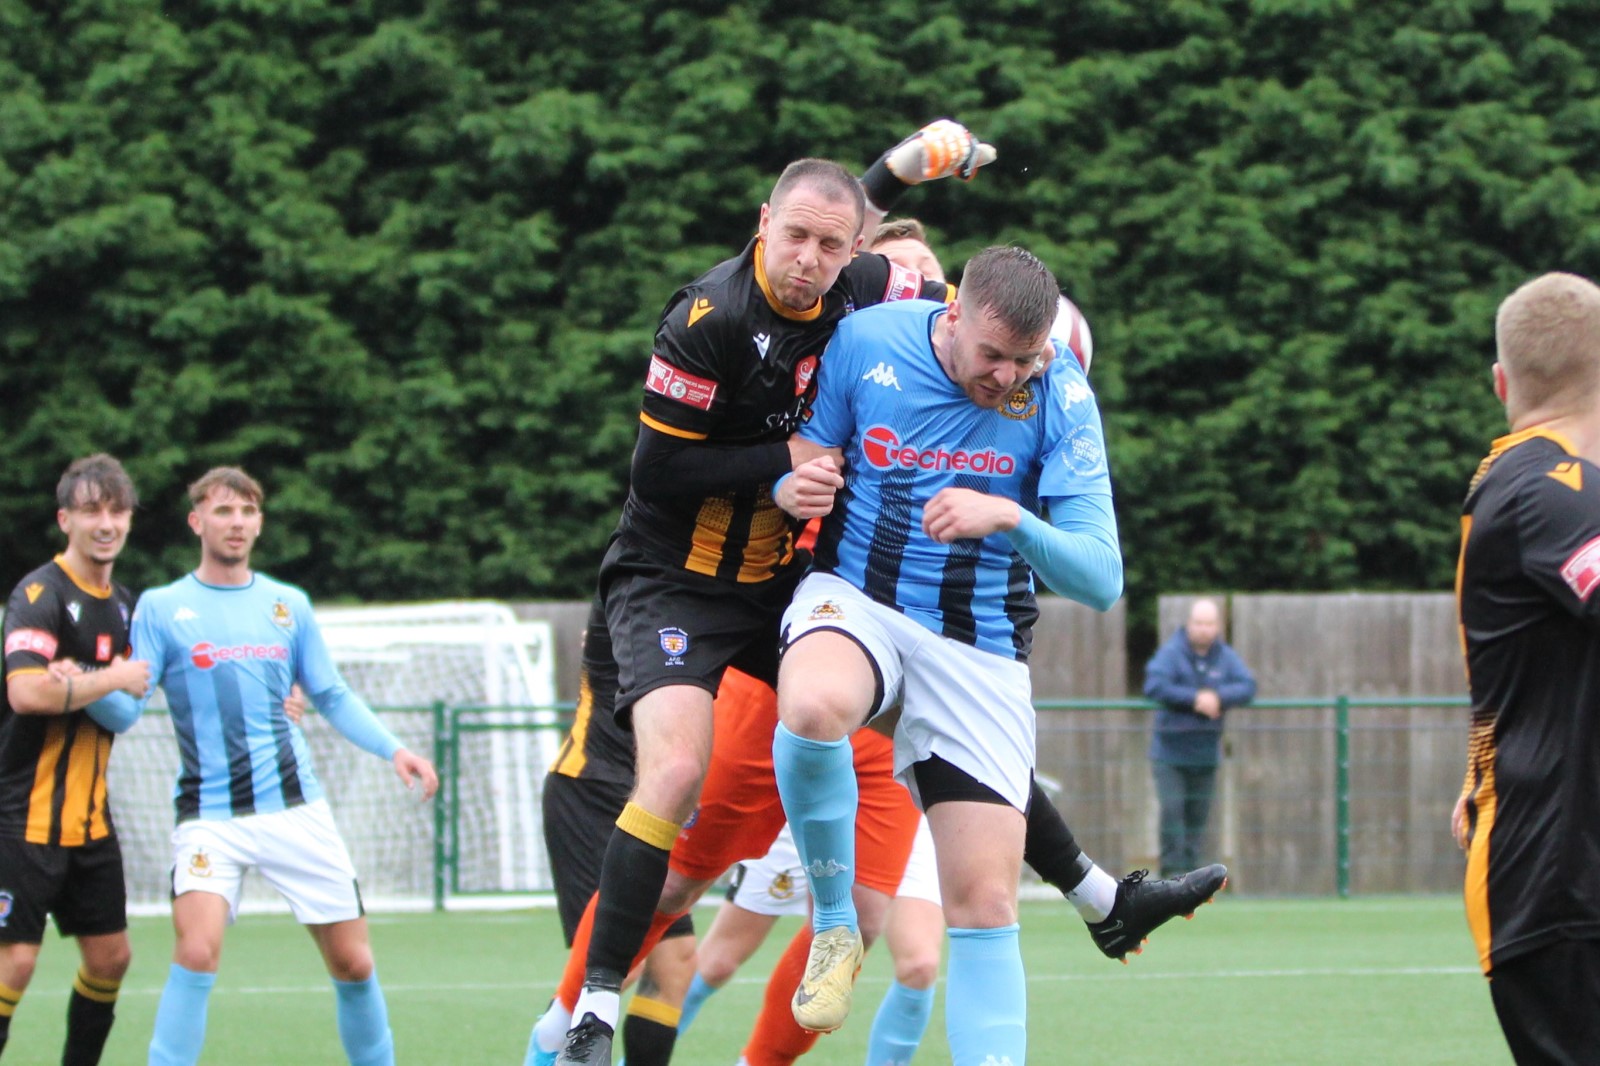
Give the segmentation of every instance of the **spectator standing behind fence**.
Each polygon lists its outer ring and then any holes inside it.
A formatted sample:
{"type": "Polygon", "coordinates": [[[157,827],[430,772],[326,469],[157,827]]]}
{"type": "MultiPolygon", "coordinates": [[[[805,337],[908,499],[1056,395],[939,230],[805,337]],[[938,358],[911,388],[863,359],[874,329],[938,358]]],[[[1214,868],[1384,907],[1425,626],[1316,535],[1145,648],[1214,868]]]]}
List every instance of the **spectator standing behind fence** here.
{"type": "Polygon", "coordinates": [[[1211,599],[1199,599],[1192,605],[1188,619],[1146,664],[1144,696],[1159,703],[1149,751],[1159,807],[1160,876],[1168,878],[1198,865],[1220,764],[1224,711],[1250,703],[1256,694],[1256,680],[1240,656],[1220,637],[1221,621],[1219,606],[1211,599]]]}

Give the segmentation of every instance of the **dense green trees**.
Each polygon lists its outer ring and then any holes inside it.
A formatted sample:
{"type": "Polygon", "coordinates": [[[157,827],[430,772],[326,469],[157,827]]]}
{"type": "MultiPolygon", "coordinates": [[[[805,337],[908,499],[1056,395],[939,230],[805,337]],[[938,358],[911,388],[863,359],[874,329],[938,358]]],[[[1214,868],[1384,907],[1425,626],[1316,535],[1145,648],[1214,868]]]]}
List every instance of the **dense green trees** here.
{"type": "Polygon", "coordinates": [[[1135,609],[1161,588],[1446,587],[1465,477],[1502,424],[1487,386],[1494,304],[1524,276],[1556,267],[1600,275],[1600,95],[1590,57],[1600,53],[1600,18],[1592,3],[1450,0],[1380,5],[1341,0],[1064,0],[949,0],[727,4],[592,0],[581,5],[415,0],[0,0],[0,372],[6,460],[0,467],[0,552],[6,585],[50,551],[53,478],[72,456],[103,447],[125,458],[147,498],[123,574],[141,584],[191,565],[180,489],[208,464],[242,462],[271,492],[263,565],[328,597],[584,596],[620,500],[653,322],[673,289],[744,243],[768,183],[788,158],[822,153],[859,165],[930,117],[960,117],[1001,147],[1001,160],[970,185],[943,181],[907,197],[953,263],[994,239],[1022,241],[1048,259],[1092,319],[1135,609]]]}

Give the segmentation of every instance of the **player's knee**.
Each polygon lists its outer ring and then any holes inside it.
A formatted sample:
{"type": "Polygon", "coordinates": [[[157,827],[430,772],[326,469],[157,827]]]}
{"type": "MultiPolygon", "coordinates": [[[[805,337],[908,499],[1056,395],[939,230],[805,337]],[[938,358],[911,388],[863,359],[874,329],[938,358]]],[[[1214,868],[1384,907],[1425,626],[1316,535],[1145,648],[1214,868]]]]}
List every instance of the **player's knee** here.
{"type": "Polygon", "coordinates": [[[19,992],[25,990],[32,978],[35,969],[37,957],[37,947],[32,945],[13,944],[0,947],[0,983],[4,983],[19,992]]]}
{"type": "Polygon", "coordinates": [[[207,938],[195,937],[182,937],[175,943],[173,961],[186,970],[195,973],[217,973],[220,962],[221,944],[207,938]]]}
{"type": "Polygon", "coordinates": [[[84,960],[84,967],[91,977],[111,981],[120,981],[130,967],[132,954],[131,946],[125,938],[99,946],[93,953],[86,953],[84,960]]]}
{"type": "Polygon", "coordinates": [[[342,982],[363,982],[373,974],[374,962],[371,950],[364,946],[332,953],[327,960],[328,968],[331,977],[342,982]]]}
{"type": "Polygon", "coordinates": [[[648,768],[641,762],[639,784],[636,801],[643,800],[642,805],[651,813],[671,821],[682,821],[698,802],[707,767],[698,754],[692,751],[660,752],[650,760],[648,768]]]}
{"type": "Polygon", "coordinates": [[[714,948],[707,953],[703,944],[697,953],[697,971],[704,982],[713,988],[719,988],[726,984],[736,973],[742,961],[732,953],[714,948]]]}
{"type": "Polygon", "coordinates": [[[833,742],[843,739],[859,724],[861,716],[821,692],[803,691],[792,692],[786,691],[780,705],[780,720],[791,733],[809,740],[833,742]]]}
{"type": "Polygon", "coordinates": [[[930,988],[936,983],[940,966],[940,952],[936,944],[927,947],[919,946],[912,950],[903,950],[894,956],[895,980],[904,987],[918,990],[930,988]]]}
{"type": "Polygon", "coordinates": [[[993,880],[973,883],[957,893],[948,894],[943,902],[947,920],[951,927],[977,929],[996,928],[1017,923],[1017,910],[1014,887],[993,880]]]}

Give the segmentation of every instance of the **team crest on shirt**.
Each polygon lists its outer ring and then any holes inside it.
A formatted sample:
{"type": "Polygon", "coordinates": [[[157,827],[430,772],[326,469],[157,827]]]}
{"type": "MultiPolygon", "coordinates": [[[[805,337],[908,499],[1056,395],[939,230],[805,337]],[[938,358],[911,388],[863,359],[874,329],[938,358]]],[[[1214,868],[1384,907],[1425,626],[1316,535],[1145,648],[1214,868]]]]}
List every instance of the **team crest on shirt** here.
{"type": "Polygon", "coordinates": [[[26,587],[25,591],[29,604],[35,603],[44,590],[44,586],[40,583],[32,583],[26,587]]]}
{"type": "Polygon", "coordinates": [[[1006,418],[1018,421],[1025,421],[1034,417],[1038,412],[1039,406],[1030,385],[1025,385],[1015,391],[999,409],[1001,414],[1006,418]]]}
{"type": "Polygon", "coordinates": [[[285,601],[279,600],[274,602],[272,609],[272,619],[275,624],[284,628],[290,628],[293,623],[291,611],[285,601]]]}
{"type": "Polygon", "coordinates": [[[840,621],[846,616],[843,608],[832,600],[826,600],[814,606],[807,620],[816,621],[840,621]]]}
{"type": "Polygon", "coordinates": [[[97,634],[95,659],[99,662],[109,662],[112,657],[112,642],[110,634],[97,634]]]}
{"type": "Polygon", "coordinates": [[[793,898],[796,890],[794,880],[786,870],[775,875],[768,889],[768,893],[771,898],[778,900],[788,900],[793,898]]]}
{"type": "Polygon", "coordinates": [[[125,627],[131,623],[130,612],[126,604],[118,602],[118,607],[119,613],[125,627]]]}
{"type": "Polygon", "coordinates": [[[689,636],[684,630],[674,627],[669,627],[658,630],[660,646],[667,657],[665,665],[670,666],[680,666],[685,665],[682,657],[687,651],[689,647],[689,636]]]}
{"type": "Polygon", "coordinates": [[[14,895],[8,890],[0,890],[0,928],[6,927],[14,906],[14,895]]]}
{"type": "Polygon", "coordinates": [[[189,874],[195,877],[204,878],[212,877],[213,869],[210,857],[201,849],[197,849],[191,857],[188,866],[189,874]]]}
{"type": "Polygon", "coordinates": [[[73,601],[68,603],[67,611],[72,620],[75,624],[79,622],[82,610],[81,604],[77,601],[73,601]]]}

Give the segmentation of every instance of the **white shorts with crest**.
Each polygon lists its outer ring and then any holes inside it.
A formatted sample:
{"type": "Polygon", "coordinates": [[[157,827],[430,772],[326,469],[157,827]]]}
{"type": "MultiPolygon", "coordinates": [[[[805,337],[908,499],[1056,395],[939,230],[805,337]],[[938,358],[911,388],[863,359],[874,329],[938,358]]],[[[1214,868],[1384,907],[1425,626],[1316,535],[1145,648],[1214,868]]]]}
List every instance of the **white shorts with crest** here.
{"type": "MultiPolygon", "coordinates": [[[[763,858],[736,864],[727,900],[745,910],[770,917],[804,916],[809,913],[809,885],[787,822],[769,851],[763,858]]],[[[895,896],[921,899],[942,907],[934,845],[927,821],[924,816],[919,822],[906,870],[895,896]]]]}
{"type": "Polygon", "coordinates": [[[936,754],[993,790],[1019,811],[1026,811],[1035,759],[1035,716],[1027,665],[937,634],[898,611],[877,603],[851,584],[831,574],[813,573],[804,578],[782,620],[784,644],[791,645],[808,632],[823,629],[839,632],[853,639],[868,657],[879,679],[879,690],[872,715],[903,702],[903,710],[895,730],[895,773],[921,805],[911,766],[936,754]]]}
{"type": "Polygon", "coordinates": [[[311,926],[357,919],[363,912],[354,866],[325,800],[318,800],[281,811],[219,820],[196,819],[180,823],[172,833],[174,864],[172,880],[174,897],[195,891],[221,896],[229,902],[229,922],[237,918],[245,871],[252,866],[285,898],[298,921],[311,926]]]}

